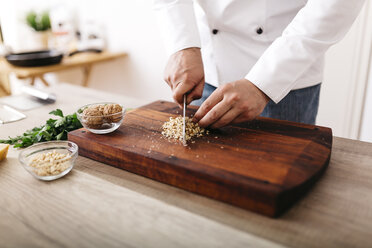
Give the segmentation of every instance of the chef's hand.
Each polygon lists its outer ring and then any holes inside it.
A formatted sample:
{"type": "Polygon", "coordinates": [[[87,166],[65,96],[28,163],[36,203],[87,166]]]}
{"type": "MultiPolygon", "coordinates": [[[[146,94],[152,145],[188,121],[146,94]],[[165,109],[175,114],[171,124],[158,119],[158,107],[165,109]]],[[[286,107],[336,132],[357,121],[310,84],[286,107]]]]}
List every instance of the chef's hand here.
{"type": "Polygon", "coordinates": [[[206,100],[201,106],[195,114],[193,120],[194,122],[198,122],[200,126],[205,127],[209,126],[213,128],[219,128],[232,123],[238,123],[251,120],[258,116],[263,110],[268,103],[269,99],[266,95],[248,80],[242,79],[218,87],[206,100]]]}
{"type": "Polygon", "coordinates": [[[183,102],[183,95],[188,92],[187,99],[187,104],[191,103],[193,100],[201,98],[204,86],[204,71],[200,49],[200,48],[193,47],[178,51],[171,56],[168,61],[165,71],[164,79],[171,88],[173,93],[173,97],[176,102],[182,106],[183,102]]]}

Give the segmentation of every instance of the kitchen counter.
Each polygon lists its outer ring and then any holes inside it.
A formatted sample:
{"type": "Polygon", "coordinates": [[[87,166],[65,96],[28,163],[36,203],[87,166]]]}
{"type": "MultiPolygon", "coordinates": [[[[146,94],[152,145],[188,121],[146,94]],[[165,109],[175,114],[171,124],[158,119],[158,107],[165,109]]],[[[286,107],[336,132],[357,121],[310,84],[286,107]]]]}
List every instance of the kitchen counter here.
{"type": "MultiPolygon", "coordinates": [[[[35,180],[18,162],[18,150],[11,148],[6,160],[0,163],[0,234],[1,246],[10,247],[252,247],[372,247],[372,144],[358,141],[334,137],[331,159],[328,169],[312,190],[286,213],[276,220],[191,193],[79,156],[73,170],[66,176],[56,181],[46,182],[35,180]]],[[[80,106],[88,103],[106,101],[115,101],[121,103],[126,107],[136,107],[148,103],[137,99],[104,93],[94,90],[66,84],[61,84],[50,88],[57,93],[58,101],[54,104],[26,112],[27,118],[21,121],[0,126],[0,139],[20,134],[25,130],[42,124],[50,117],[49,112],[54,109],[61,108],[65,114],[70,114],[80,106]]]]}

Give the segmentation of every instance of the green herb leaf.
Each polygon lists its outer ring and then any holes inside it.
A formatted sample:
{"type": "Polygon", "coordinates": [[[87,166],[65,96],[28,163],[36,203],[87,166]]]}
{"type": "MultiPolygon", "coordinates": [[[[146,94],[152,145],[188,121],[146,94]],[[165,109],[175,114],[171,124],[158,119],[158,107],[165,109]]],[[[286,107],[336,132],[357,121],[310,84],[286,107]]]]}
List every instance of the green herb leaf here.
{"type": "Polygon", "coordinates": [[[59,119],[54,123],[55,127],[60,127],[64,125],[65,123],[66,125],[66,119],[67,118],[63,117],[59,119]]]}
{"type": "Polygon", "coordinates": [[[64,116],[62,110],[57,109],[49,113],[61,118],[55,119],[49,118],[44,125],[40,127],[35,127],[29,130],[25,131],[22,135],[11,138],[0,140],[0,143],[5,143],[13,145],[16,148],[22,148],[27,147],[35,143],[53,140],[67,140],[67,132],[78,129],[82,127],[82,125],[78,119],[76,113],[69,115],[64,116]]]}
{"type": "Polygon", "coordinates": [[[62,110],[61,109],[57,109],[55,110],[50,112],[49,114],[52,114],[57,116],[64,117],[63,114],[62,110]]]}
{"type": "Polygon", "coordinates": [[[64,134],[65,134],[65,130],[63,131],[56,136],[56,138],[57,140],[61,140],[62,139],[64,134]]]}

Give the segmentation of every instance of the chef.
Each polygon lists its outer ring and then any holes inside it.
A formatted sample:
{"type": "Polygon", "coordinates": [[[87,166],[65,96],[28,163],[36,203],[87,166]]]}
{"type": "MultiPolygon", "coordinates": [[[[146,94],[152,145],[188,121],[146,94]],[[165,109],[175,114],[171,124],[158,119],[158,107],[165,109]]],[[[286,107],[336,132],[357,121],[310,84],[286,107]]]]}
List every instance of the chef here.
{"type": "Polygon", "coordinates": [[[343,38],[351,26],[363,6],[364,0],[198,0],[194,1],[190,0],[154,0],[154,6],[163,35],[169,59],[165,69],[165,80],[172,90],[174,100],[181,105],[183,101],[183,95],[187,93],[187,104],[191,103],[201,105],[194,117],[194,121],[198,122],[200,126],[218,128],[229,124],[252,120],[259,115],[267,117],[314,124],[318,109],[320,86],[322,79],[325,52],[334,44],[343,38]]]}

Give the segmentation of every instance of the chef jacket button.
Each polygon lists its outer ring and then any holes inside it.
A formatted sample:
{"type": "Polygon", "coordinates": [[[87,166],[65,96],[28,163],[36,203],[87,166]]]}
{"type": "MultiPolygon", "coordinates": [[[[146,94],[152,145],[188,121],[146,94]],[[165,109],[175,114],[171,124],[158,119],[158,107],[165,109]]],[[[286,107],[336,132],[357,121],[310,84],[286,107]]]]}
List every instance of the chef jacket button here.
{"type": "Polygon", "coordinates": [[[256,29],[256,33],[260,35],[261,34],[263,33],[263,29],[260,27],[256,29]]]}
{"type": "Polygon", "coordinates": [[[218,32],[218,30],[217,29],[213,29],[212,32],[215,36],[218,32]]]}

